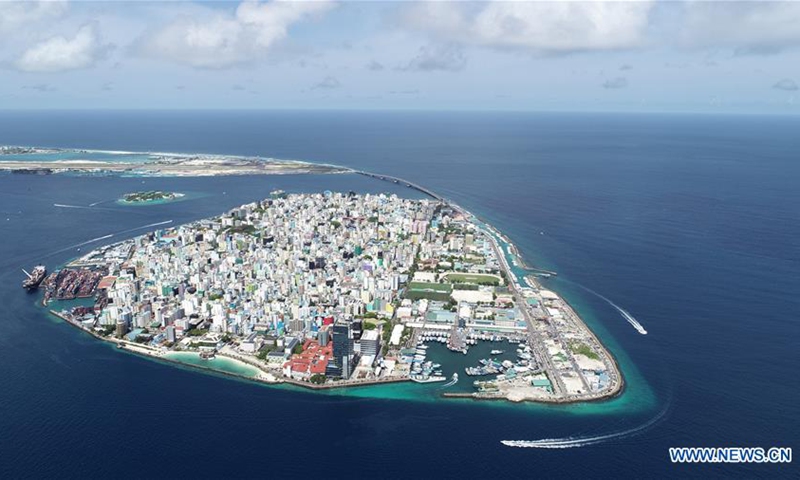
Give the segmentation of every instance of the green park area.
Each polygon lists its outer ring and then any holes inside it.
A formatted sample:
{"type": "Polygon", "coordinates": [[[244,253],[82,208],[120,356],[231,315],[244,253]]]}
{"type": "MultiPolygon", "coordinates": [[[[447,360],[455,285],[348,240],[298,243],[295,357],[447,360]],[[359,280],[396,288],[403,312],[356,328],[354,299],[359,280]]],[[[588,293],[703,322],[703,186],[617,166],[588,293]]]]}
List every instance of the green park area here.
{"type": "Polygon", "coordinates": [[[452,283],[468,283],[472,284],[496,286],[500,285],[501,280],[499,276],[488,274],[466,273],[449,273],[442,276],[443,280],[452,283]]]}
{"type": "Polygon", "coordinates": [[[410,282],[406,294],[406,298],[414,300],[425,298],[431,300],[447,302],[450,298],[450,294],[452,291],[452,285],[444,283],[412,282],[410,282]]]}
{"type": "Polygon", "coordinates": [[[575,342],[570,344],[571,351],[575,354],[580,354],[584,355],[590,359],[599,360],[599,356],[587,345],[583,343],[575,342]]]}

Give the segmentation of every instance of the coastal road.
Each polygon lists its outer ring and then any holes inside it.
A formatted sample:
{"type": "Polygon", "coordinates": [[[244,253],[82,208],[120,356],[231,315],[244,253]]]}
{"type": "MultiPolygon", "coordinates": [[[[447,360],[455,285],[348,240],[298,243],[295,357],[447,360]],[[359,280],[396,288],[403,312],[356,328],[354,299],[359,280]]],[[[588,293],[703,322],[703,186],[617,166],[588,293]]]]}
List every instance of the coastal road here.
{"type": "Polygon", "coordinates": [[[514,282],[510,280],[515,278],[506,259],[495,238],[487,231],[492,247],[501,267],[505,271],[508,281],[508,285],[511,292],[525,319],[528,329],[529,344],[533,350],[536,358],[552,382],[554,393],[557,397],[566,398],[566,390],[559,373],[553,364],[551,359],[544,345],[543,340],[535,328],[534,319],[531,317],[529,309],[524,298],[514,282]]]}

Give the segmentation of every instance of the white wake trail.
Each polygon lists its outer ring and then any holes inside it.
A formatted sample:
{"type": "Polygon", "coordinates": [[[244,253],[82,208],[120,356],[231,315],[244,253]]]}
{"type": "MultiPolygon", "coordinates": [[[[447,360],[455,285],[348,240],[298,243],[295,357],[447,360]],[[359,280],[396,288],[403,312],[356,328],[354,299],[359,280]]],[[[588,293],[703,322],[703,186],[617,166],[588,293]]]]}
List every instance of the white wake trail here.
{"type": "Polygon", "coordinates": [[[43,256],[40,258],[46,258],[53,255],[85,245],[103,240],[110,238],[114,236],[114,234],[108,234],[103,236],[102,236],[66,247],[63,248],[43,256]]]}
{"type": "Polygon", "coordinates": [[[65,208],[84,209],[90,209],[90,207],[84,206],[71,205],[54,203],[53,205],[54,207],[65,208]]]}
{"type": "Polygon", "coordinates": [[[570,282],[606,301],[610,305],[617,310],[626,321],[637,330],[637,332],[643,335],[647,335],[648,333],[641,323],[631,314],[608,298],[601,294],[589,288],[574,282],[570,282]]]}
{"type": "Polygon", "coordinates": [[[669,409],[669,404],[657,415],[641,425],[625,430],[602,435],[582,437],[567,437],[563,438],[532,440],[533,441],[521,440],[504,440],[500,442],[508,447],[525,448],[556,449],[576,448],[588,446],[606,442],[612,440],[625,438],[637,435],[652,427],[664,417],[669,409]]]}
{"type": "Polygon", "coordinates": [[[100,201],[102,202],[97,202],[93,203],[88,206],[78,205],[72,205],[66,204],[54,203],[53,206],[59,208],[80,209],[97,210],[114,211],[115,209],[104,207],[97,207],[98,204],[105,203],[105,201],[100,201]]]}
{"type": "Polygon", "coordinates": [[[458,379],[454,379],[449,382],[443,385],[442,386],[441,388],[449,387],[455,385],[458,381],[458,379]]]}
{"type": "Polygon", "coordinates": [[[129,229],[119,232],[118,232],[114,235],[118,235],[126,233],[133,231],[151,227],[154,227],[169,224],[173,222],[173,220],[165,220],[167,221],[163,221],[149,224],[129,229]]]}
{"type": "MultiPolygon", "coordinates": [[[[107,239],[112,237],[121,235],[130,232],[146,228],[164,225],[172,223],[174,220],[167,220],[165,221],[157,222],[133,228],[114,233],[109,234],[98,237],[57,250],[46,255],[41,256],[40,258],[45,258],[62,252],[107,239]]],[[[84,209],[89,207],[80,207],[84,209]]]]}

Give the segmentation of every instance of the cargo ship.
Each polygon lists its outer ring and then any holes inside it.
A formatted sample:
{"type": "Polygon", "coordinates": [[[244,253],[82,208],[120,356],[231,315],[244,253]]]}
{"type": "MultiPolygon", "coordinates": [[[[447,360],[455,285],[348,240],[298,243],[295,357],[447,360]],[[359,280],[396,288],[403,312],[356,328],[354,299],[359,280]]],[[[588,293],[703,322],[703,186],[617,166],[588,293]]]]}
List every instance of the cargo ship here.
{"type": "Polygon", "coordinates": [[[36,289],[41,283],[44,279],[46,274],[46,267],[43,265],[38,265],[33,268],[32,273],[29,273],[23,269],[22,271],[26,274],[27,277],[22,283],[23,288],[30,290],[36,289]]]}

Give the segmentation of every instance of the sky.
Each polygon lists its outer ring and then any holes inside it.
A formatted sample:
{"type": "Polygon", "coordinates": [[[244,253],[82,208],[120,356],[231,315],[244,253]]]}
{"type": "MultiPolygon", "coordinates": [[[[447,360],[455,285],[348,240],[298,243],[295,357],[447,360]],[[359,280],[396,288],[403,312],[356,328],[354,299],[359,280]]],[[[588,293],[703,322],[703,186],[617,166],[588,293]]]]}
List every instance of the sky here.
{"type": "Polygon", "coordinates": [[[93,1],[65,0],[12,2],[0,0],[0,109],[152,108],[175,109],[374,109],[675,112],[722,112],[800,114],[800,2],[644,1],[514,1],[482,2],[440,1],[248,1],[197,2],[93,1]]]}

